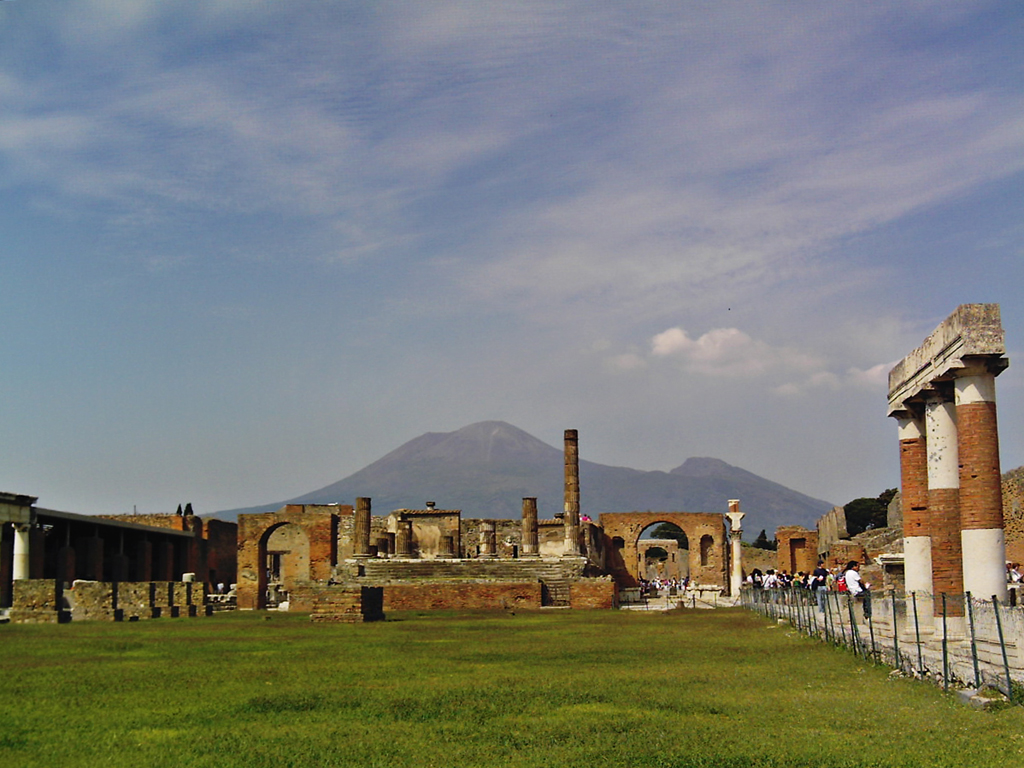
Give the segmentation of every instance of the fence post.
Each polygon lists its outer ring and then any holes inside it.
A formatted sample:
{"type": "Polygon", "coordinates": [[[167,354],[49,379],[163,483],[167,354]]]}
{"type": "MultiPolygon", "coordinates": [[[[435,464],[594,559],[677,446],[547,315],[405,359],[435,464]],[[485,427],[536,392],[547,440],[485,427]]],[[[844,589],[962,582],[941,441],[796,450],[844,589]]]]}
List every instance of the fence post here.
{"type": "Polygon", "coordinates": [[[895,667],[902,670],[902,662],[900,657],[898,635],[897,610],[896,593],[894,588],[890,593],[891,597],[892,611],[893,642],[894,646],[894,655],[895,667]]]}
{"type": "Polygon", "coordinates": [[[1012,702],[1013,695],[1011,679],[1006,648],[999,609],[998,595],[993,595],[992,598],[995,614],[1000,646],[1003,660],[1007,686],[1006,695],[1012,702]]]}
{"type": "Polygon", "coordinates": [[[859,639],[854,611],[854,599],[847,593],[847,606],[850,620],[851,634],[851,641],[855,655],[859,655],[860,651],[859,645],[860,647],[859,639]]]}
{"type": "Polygon", "coordinates": [[[831,614],[830,605],[830,601],[831,589],[825,592],[823,604],[825,609],[824,614],[824,633],[826,642],[833,642],[834,632],[830,633],[831,614]]]}
{"type": "Polygon", "coordinates": [[[975,678],[975,688],[981,688],[981,682],[977,650],[972,598],[970,592],[966,592],[965,596],[967,604],[969,622],[972,659],[975,678]]]}
{"type": "Polygon", "coordinates": [[[871,647],[871,655],[873,662],[877,662],[879,660],[876,656],[876,646],[873,628],[873,610],[872,615],[867,618],[871,647]]]}
{"type": "Polygon", "coordinates": [[[918,662],[917,669],[918,674],[920,675],[924,674],[921,643],[918,612],[917,608],[916,591],[911,593],[912,597],[913,610],[918,662]]]}
{"type": "Polygon", "coordinates": [[[948,660],[947,617],[946,593],[941,592],[942,604],[942,626],[943,630],[942,647],[942,664],[943,686],[945,691],[948,691],[948,672],[947,674],[948,660]]]}

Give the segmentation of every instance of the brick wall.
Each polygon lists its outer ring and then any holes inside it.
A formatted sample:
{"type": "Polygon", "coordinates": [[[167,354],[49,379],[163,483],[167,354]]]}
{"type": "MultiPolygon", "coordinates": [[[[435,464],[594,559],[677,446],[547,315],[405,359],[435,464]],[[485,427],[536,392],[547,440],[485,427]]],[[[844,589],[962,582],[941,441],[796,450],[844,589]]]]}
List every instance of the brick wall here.
{"type": "Polygon", "coordinates": [[[618,590],[615,581],[610,577],[603,578],[584,579],[570,584],[570,606],[574,609],[610,609],[618,607],[618,590]]]}
{"type": "Polygon", "coordinates": [[[541,605],[541,582],[485,582],[439,582],[393,583],[383,586],[383,608],[385,612],[409,610],[436,610],[443,609],[466,610],[539,609],[541,605]]]}

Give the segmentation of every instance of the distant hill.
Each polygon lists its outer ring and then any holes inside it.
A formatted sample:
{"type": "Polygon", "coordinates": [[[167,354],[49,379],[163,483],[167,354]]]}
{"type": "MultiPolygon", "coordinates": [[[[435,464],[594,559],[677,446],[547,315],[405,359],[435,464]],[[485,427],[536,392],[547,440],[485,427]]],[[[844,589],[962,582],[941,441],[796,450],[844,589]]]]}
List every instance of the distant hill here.
{"type": "MultiPolygon", "coordinates": [[[[234,519],[238,514],[273,511],[288,503],[302,504],[353,503],[357,496],[371,497],[374,514],[382,515],[399,508],[423,508],[428,499],[440,508],[461,509],[466,518],[519,518],[522,497],[537,496],[540,516],[548,519],[563,508],[563,454],[561,448],[552,447],[516,427],[500,421],[478,422],[451,433],[427,433],[410,441],[356,473],[320,489],[286,501],[214,513],[220,519],[234,519]]],[[[726,512],[728,499],[740,498],[746,538],[753,539],[763,527],[770,533],[778,526],[792,524],[810,526],[833,506],[713,458],[691,458],[670,472],[644,471],[580,461],[581,509],[592,517],[607,512],[649,511],[726,512]]]]}

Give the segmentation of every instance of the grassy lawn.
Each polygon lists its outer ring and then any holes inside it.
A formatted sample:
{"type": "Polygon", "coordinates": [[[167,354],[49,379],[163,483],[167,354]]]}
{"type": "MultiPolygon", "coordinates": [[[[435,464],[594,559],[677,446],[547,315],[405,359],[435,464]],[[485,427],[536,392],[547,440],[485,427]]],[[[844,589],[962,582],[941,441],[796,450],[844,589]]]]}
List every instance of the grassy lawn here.
{"type": "Polygon", "coordinates": [[[305,616],[243,612],[212,617],[123,624],[84,623],[58,626],[0,626],[3,695],[0,699],[0,766],[97,766],[275,766],[852,766],[998,766],[1019,764],[1024,756],[1024,708],[985,713],[966,709],[929,684],[888,678],[889,672],[741,610],[646,614],[608,611],[499,614],[395,614],[383,623],[352,626],[312,625],[305,616]]]}

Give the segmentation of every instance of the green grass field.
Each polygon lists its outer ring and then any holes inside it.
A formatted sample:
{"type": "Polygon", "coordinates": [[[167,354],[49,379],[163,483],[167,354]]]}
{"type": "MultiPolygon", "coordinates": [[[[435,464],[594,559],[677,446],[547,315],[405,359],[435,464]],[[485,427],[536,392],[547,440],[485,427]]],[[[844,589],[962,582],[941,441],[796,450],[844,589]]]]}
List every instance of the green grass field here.
{"type": "Polygon", "coordinates": [[[984,713],[967,709],[929,684],[889,677],[889,671],[737,609],[649,614],[607,611],[500,614],[396,614],[383,623],[360,625],[312,625],[305,616],[243,612],[212,617],[123,624],[86,623],[54,626],[0,626],[3,696],[0,700],[0,767],[143,766],[389,766],[1009,766],[1024,758],[1024,708],[984,713]]]}

